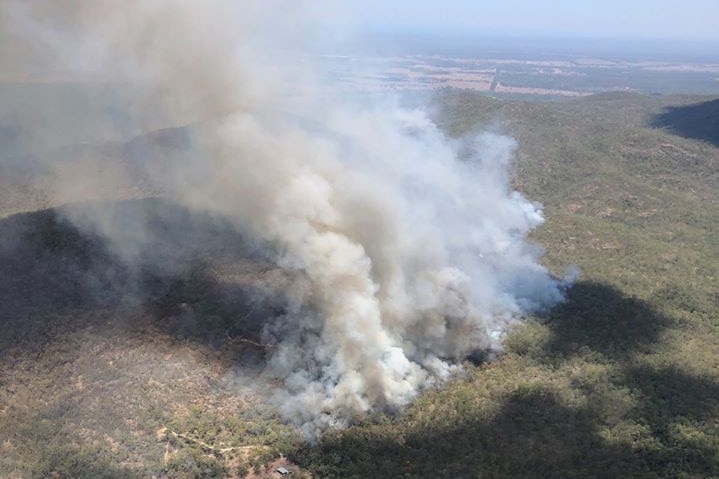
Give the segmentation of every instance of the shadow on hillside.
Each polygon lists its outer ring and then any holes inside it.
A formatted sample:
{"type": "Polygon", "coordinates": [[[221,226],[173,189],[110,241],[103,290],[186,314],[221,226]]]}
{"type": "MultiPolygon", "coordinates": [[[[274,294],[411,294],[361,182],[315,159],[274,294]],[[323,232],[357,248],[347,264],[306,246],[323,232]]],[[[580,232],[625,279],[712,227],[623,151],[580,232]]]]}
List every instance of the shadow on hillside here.
{"type": "Polygon", "coordinates": [[[674,421],[688,422],[713,418],[719,411],[719,384],[705,377],[695,377],[675,368],[656,369],[643,366],[635,366],[626,368],[625,375],[626,381],[642,399],[639,416],[646,419],[656,437],[662,440],[672,441],[670,424],[674,421]]]}
{"type": "MultiPolygon", "coordinates": [[[[56,317],[78,309],[96,307],[102,304],[109,306],[117,301],[105,302],[91,291],[114,292],[126,279],[127,273],[110,254],[99,238],[83,234],[63,220],[52,209],[34,213],[20,214],[0,220],[0,325],[4,333],[0,338],[0,352],[9,347],[44,342],[48,333],[59,325],[56,317]]],[[[75,321],[77,317],[70,315],[66,320],[75,321]]]]}
{"type": "MultiPolygon", "coordinates": [[[[68,206],[62,209],[19,214],[0,220],[0,326],[0,356],[10,348],[37,348],[61,334],[92,325],[99,326],[108,321],[107,311],[113,310],[112,321],[150,321],[152,326],[176,336],[217,346],[232,336],[254,337],[261,328],[263,320],[282,311],[282,295],[268,287],[257,288],[252,280],[272,268],[253,245],[234,229],[217,219],[204,214],[194,213],[162,200],[147,199],[68,206]],[[113,236],[121,240],[120,245],[111,243],[95,231],[97,223],[114,227],[113,236]],[[223,280],[215,271],[218,265],[228,271],[223,280]],[[127,309],[143,314],[122,314],[127,309]]],[[[144,325],[127,324],[128,329],[144,325]]]]}
{"type": "MultiPolygon", "coordinates": [[[[611,443],[599,432],[603,420],[589,408],[573,408],[566,405],[550,391],[536,388],[517,391],[505,398],[503,406],[491,419],[461,418],[455,422],[430,424],[405,436],[401,442],[390,438],[383,440],[380,434],[353,435],[349,434],[328,436],[317,446],[298,451],[294,460],[311,468],[320,477],[336,477],[357,478],[370,477],[455,478],[459,477],[526,478],[545,479],[549,478],[676,477],[712,477],[719,472],[719,464],[711,444],[702,445],[687,437],[671,433],[647,441],[647,447],[633,448],[620,442],[611,443]]],[[[637,434],[641,434],[642,412],[661,398],[649,393],[636,412],[637,434]]],[[[668,431],[683,418],[674,413],[668,416],[660,416],[656,425],[668,431]]],[[[703,400],[710,402],[712,407],[703,412],[705,418],[717,413],[716,398],[704,395],[703,400]]],[[[695,386],[695,379],[685,376],[681,381],[689,386],[695,386]]],[[[665,377],[659,372],[654,378],[660,381],[665,377]]]]}
{"type": "Polygon", "coordinates": [[[633,352],[650,351],[661,338],[662,330],[671,322],[641,300],[627,297],[608,285],[580,281],[568,291],[568,300],[545,315],[553,335],[539,350],[526,352],[551,365],[566,361],[588,349],[600,353],[618,369],[607,383],[588,373],[580,386],[589,400],[570,404],[539,380],[518,386],[500,400],[501,404],[497,412],[478,414],[471,391],[460,389],[450,397],[457,412],[409,427],[400,422],[395,426],[405,434],[383,429],[383,425],[354,428],[344,432],[327,434],[318,444],[298,450],[293,459],[322,477],[364,478],[369,477],[455,478],[460,477],[522,478],[711,477],[719,476],[719,460],[712,439],[691,428],[694,421],[711,421],[719,412],[719,384],[707,378],[694,376],[681,370],[639,366],[633,357],[633,352]]]}
{"type": "Polygon", "coordinates": [[[567,300],[546,313],[541,317],[549,326],[553,334],[552,338],[545,346],[545,353],[550,357],[557,358],[575,354],[587,348],[615,359],[628,357],[636,352],[648,352],[659,339],[663,330],[671,324],[671,319],[659,313],[643,300],[627,297],[615,288],[605,284],[590,282],[578,282],[567,291],[567,300]]]}
{"type": "Polygon", "coordinates": [[[652,127],[665,129],[677,135],[689,138],[698,139],[711,143],[716,146],[719,146],[719,99],[701,103],[682,106],[675,106],[666,108],[664,112],[653,117],[650,122],[652,127]]]}

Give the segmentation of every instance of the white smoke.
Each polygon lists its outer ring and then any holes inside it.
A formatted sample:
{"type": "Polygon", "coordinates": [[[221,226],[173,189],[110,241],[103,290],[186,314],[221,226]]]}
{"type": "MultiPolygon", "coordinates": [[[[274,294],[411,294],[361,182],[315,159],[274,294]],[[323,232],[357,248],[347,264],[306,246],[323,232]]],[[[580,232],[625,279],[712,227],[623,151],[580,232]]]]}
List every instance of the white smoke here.
{"type": "MultiPolygon", "coordinates": [[[[474,154],[458,159],[458,150],[468,148],[446,139],[423,111],[403,108],[390,99],[350,98],[318,80],[307,57],[297,57],[297,35],[306,35],[302,10],[279,2],[183,1],[55,1],[6,3],[4,13],[12,16],[14,33],[36,49],[52,49],[54,66],[134,88],[143,99],[132,113],[139,131],[156,125],[192,125],[193,148],[141,166],[161,192],[188,207],[218,215],[271,246],[276,264],[301,278],[288,284],[290,305],[285,316],[267,319],[263,341],[276,345],[266,373],[283,381],[276,398],[283,414],[311,433],[333,424],[343,424],[376,409],[393,409],[405,405],[423,388],[449,377],[457,362],[473,352],[496,350],[508,322],[562,300],[562,286],[537,262],[541,252],[525,240],[528,232],[543,222],[541,206],[510,190],[507,170],[516,145],[509,137],[483,133],[469,144],[474,154]]],[[[112,226],[99,221],[97,227],[117,243],[132,242],[131,235],[116,235],[112,226]]],[[[78,178],[56,187],[77,189],[78,178]]]]}

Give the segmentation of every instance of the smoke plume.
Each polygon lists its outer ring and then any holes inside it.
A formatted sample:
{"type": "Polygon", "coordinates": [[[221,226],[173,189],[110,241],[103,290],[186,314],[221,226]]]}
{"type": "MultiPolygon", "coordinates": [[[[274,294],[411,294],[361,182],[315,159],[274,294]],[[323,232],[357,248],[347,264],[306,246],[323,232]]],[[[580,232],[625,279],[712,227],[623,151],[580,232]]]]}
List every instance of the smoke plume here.
{"type": "MultiPolygon", "coordinates": [[[[53,194],[68,201],[111,196],[120,184],[131,186],[141,177],[148,189],[193,210],[220,217],[260,243],[275,264],[295,279],[286,282],[288,304],[283,314],[265,319],[262,342],[274,345],[265,374],[282,382],[275,399],[282,413],[310,433],[334,424],[343,424],[374,410],[401,408],[423,388],[449,377],[456,363],[474,352],[498,350],[505,327],[517,318],[562,300],[562,286],[537,262],[542,251],[525,241],[527,233],[543,222],[541,206],[510,190],[507,169],[516,145],[511,138],[487,133],[462,144],[447,139],[421,110],[403,108],[389,97],[351,96],[324,80],[311,52],[320,20],[300,2],[169,1],[68,0],[3,2],[3,36],[15,45],[11,68],[49,72],[68,81],[103,86],[113,92],[118,110],[107,125],[88,125],[74,118],[66,105],[45,105],[62,111],[63,125],[45,125],[40,142],[69,130],[111,141],[165,127],[184,127],[187,145],[139,160],[102,178],[91,171],[65,171],[62,164],[49,164],[57,173],[53,194]],[[457,157],[469,147],[473,154],[457,157]]],[[[90,212],[74,221],[107,237],[128,264],[136,260],[143,232],[130,232],[90,212]]]]}

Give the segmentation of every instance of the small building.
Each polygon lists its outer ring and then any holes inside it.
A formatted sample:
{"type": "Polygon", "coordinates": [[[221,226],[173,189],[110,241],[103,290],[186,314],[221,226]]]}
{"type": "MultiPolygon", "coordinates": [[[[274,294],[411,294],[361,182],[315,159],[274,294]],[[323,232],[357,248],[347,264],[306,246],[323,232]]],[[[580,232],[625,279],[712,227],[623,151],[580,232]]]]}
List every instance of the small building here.
{"type": "Polygon", "coordinates": [[[279,467],[275,470],[282,476],[286,476],[290,474],[290,471],[284,467],[279,467]]]}

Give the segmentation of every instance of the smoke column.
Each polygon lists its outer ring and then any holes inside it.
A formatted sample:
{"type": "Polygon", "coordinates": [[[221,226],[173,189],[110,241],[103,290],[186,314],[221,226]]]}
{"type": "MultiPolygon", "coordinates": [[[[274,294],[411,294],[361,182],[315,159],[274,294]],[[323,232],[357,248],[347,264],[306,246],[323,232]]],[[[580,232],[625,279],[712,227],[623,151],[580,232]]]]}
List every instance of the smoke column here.
{"type": "MultiPolygon", "coordinates": [[[[545,308],[562,299],[562,286],[538,263],[539,249],[524,241],[528,232],[543,222],[541,207],[509,189],[507,168],[516,145],[512,139],[487,133],[471,140],[472,157],[458,159],[456,142],[449,142],[422,111],[402,108],[390,99],[351,98],[320,79],[296,45],[304,46],[316,19],[295,2],[290,6],[280,2],[67,0],[3,3],[4,29],[15,37],[15,45],[57,68],[81,73],[96,80],[132,86],[137,98],[132,114],[133,128],[143,132],[157,126],[194,125],[190,150],[139,166],[167,197],[188,207],[222,217],[267,245],[275,264],[301,278],[289,284],[287,314],[266,320],[262,340],[275,345],[265,373],[282,381],[275,399],[282,413],[311,434],[333,424],[343,424],[374,410],[401,408],[423,388],[449,377],[457,361],[476,351],[497,350],[506,324],[529,312],[545,308]]],[[[98,220],[96,226],[123,250],[131,251],[132,237],[118,235],[98,220]]],[[[78,188],[78,177],[56,188],[78,188]]]]}

